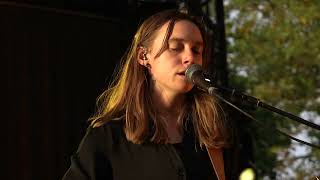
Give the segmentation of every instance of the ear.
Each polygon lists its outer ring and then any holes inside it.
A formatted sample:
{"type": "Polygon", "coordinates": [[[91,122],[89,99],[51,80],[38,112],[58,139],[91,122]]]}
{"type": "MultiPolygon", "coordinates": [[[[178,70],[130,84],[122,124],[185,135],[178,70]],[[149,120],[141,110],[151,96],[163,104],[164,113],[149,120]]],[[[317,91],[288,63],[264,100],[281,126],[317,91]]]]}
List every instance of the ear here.
{"type": "Polygon", "coordinates": [[[147,55],[147,50],[146,48],[141,46],[142,47],[138,47],[137,57],[138,63],[144,66],[146,66],[147,62],[146,61],[148,60],[147,55]]]}

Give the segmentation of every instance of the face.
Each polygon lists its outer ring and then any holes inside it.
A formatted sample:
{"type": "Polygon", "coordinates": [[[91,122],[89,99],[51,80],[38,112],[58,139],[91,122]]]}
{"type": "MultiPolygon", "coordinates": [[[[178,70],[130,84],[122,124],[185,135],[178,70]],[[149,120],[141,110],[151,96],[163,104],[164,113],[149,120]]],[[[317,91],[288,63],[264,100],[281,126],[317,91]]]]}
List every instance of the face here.
{"type": "Polygon", "coordinates": [[[189,83],[186,78],[184,74],[189,65],[193,64],[197,64],[202,65],[203,44],[203,40],[199,29],[196,25],[189,21],[185,20],[181,20],[176,22],[173,28],[172,34],[169,38],[168,43],[169,47],[159,56],[155,57],[161,48],[164,40],[167,29],[169,23],[164,24],[158,32],[155,39],[153,43],[150,51],[147,55],[151,68],[149,68],[149,71],[153,80],[154,90],[159,90],[157,91],[178,94],[182,94],[188,92],[193,88],[193,84],[189,83]]]}

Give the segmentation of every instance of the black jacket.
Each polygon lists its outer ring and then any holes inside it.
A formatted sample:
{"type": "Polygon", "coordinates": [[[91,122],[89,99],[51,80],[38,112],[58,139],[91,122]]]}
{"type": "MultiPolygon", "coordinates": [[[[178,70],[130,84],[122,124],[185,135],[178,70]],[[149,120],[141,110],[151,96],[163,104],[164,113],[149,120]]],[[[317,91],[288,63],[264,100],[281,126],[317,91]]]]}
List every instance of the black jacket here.
{"type": "Polygon", "coordinates": [[[65,174],[63,180],[122,180],[190,180],[199,179],[212,180],[217,179],[215,175],[206,150],[199,147],[195,141],[193,128],[189,128],[185,130],[184,135],[183,142],[178,144],[159,144],[147,143],[140,145],[129,142],[126,138],[123,129],[124,119],[113,120],[100,127],[96,128],[89,127],[76,153],[71,158],[71,166],[65,174]]]}

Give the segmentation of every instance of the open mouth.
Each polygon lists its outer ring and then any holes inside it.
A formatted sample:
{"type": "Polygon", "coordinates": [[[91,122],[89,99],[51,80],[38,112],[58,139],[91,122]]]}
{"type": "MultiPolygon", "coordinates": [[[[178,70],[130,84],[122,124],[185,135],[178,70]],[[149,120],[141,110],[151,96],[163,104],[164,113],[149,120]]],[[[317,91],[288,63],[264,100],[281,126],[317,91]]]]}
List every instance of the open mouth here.
{"type": "Polygon", "coordinates": [[[176,73],[181,76],[185,76],[185,73],[183,72],[179,72],[181,73],[176,73]]]}

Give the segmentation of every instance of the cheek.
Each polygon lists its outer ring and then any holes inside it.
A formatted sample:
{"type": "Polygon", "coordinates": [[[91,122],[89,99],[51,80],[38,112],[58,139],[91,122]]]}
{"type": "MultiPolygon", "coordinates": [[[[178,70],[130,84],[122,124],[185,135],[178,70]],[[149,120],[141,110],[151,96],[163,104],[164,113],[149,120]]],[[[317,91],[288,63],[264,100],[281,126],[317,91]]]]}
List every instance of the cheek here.
{"type": "Polygon", "coordinates": [[[151,75],[155,78],[161,76],[163,76],[164,72],[162,72],[166,69],[167,69],[165,65],[166,64],[160,63],[159,63],[158,59],[152,62],[150,62],[151,68],[149,71],[151,75]]]}
{"type": "Polygon", "coordinates": [[[169,71],[175,67],[175,66],[179,64],[179,58],[176,56],[170,55],[169,53],[165,52],[163,52],[158,58],[152,61],[152,63],[155,69],[158,69],[160,71],[169,71]]]}
{"type": "Polygon", "coordinates": [[[164,63],[157,63],[153,65],[151,69],[151,73],[155,76],[164,76],[169,74],[167,73],[169,73],[171,69],[168,64],[164,63]]]}

